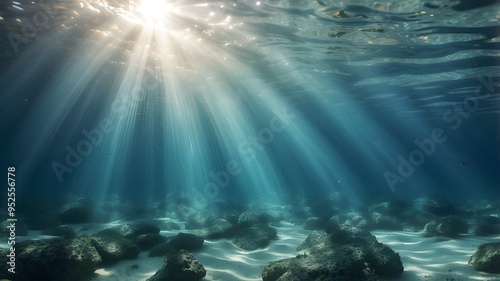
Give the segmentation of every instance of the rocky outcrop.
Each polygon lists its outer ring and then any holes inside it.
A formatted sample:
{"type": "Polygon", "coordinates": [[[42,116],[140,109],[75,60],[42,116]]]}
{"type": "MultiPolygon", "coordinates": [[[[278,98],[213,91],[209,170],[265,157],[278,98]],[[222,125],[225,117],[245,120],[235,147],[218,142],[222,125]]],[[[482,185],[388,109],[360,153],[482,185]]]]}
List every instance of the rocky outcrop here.
{"type": "Polygon", "coordinates": [[[458,213],[458,210],[451,203],[444,199],[427,197],[420,197],[415,199],[413,203],[413,209],[423,211],[431,214],[437,216],[441,216],[454,215],[458,213]]]}
{"type": "Polygon", "coordinates": [[[263,281],[276,281],[297,280],[320,281],[324,280],[335,281],[350,281],[354,280],[361,281],[376,281],[377,279],[373,272],[369,268],[365,266],[362,257],[352,257],[352,251],[346,248],[337,249],[336,255],[326,256],[314,256],[300,255],[295,258],[287,259],[274,262],[264,268],[262,275],[263,281]]]}
{"type": "Polygon", "coordinates": [[[403,230],[403,223],[398,217],[390,215],[383,214],[376,212],[375,212],[371,214],[370,226],[375,229],[399,230],[403,230]]]}
{"type": "Polygon", "coordinates": [[[138,245],[141,249],[142,250],[148,250],[161,243],[166,241],[167,238],[159,234],[153,233],[149,233],[145,234],[141,234],[136,237],[135,237],[131,240],[138,245]]]}
{"type": "Polygon", "coordinates": [[[149,252],[148,256],[151,257],[156,257],[161,256],[170,255],[179,251],[168,242],[163,242],[153,247],[149,252]]]}
{"type": "Polygon", "coordinates": [[[357,212],[350,212],[348,213],[342,214],[338,214],[331,217],[327,225],[333,224],[334,225],[341,225],[345,226],[362,228],[363,229],[367,228],[368,224],[368,220],[366,218],[364,214],[357,212]]]}
{"type": "Polygon", "coordinates": [[[130,239],[137,237],[142,234],[159,234],[160,230],[157,226],[147,223],[133,223],[131,224],[127,224],[115,227],[105,229],[97,233],[97,236],[120,237],[130,239]]]}
{"type": "Polygon", "coordinates": [[[308,248],[309,254],[299,255],[294,258],[277,261],[270,264],[265,268],[262,274],[264,281],[305,280],[318,281],[322,280],[337,281],[348,281],[352,280],[367,281],[373,281],[377,280],[377,276],[382,277],[391,277],[396,276],[403,272],[403,267],[399,255],[387,246],[378,242],[374,236],[369,233],[358,228],[330,225],[327,231],[327,236],[323,238],[320,233],[313,234],[307,239],[321,243],[308,248]]]}
{"type": "Polygon", "coordinates": [[[303,228],[307,230],[314,230],[325,229],[327,220],[326,222],[324,219],[317,217],[309,217],[304,221],[304,225],[303,228]]]}
{"type": "Polygon", "coordinates": [[[59,211],[59,219],[64,223],[84,223],[89,222],[92,216],[93,212],[93,206],[92,202],[88,199],[82,199],[77,201],[68,203],[62,206],[59,211]]]}
{"type": "Polygon", "coordinates": [[[209,227],[205,228],[200,231],[201,236],[202,236],[207,239],[212,239],[227,238],[231,237],[234,233],[235,227],[229,222],[226,219],[222,218],[217,218],[211,223],[209,227]]]}
{"type": "Polygon", "coordinates": [[[140,251],[139,247],[134,243],[128,239],[117,237],[90,237],[89,239],[101,257],[102,261],[102,264],[111,264],[121,260],[132,259],[136,258],[139,255],[140,251]]]}
{"type": "Polygon", "coordinates": [[[174,237],[169,240],[169,244],[175,248],[179,250],[197,250],[202,248],[204,241],[204,239],[200,236],[194,234],[182,233],[178,233],[178,235],[174,237]]]}
{"type": "Polygon", "coordinates": [[[168,256],[165,263],[162,268],[155,273],[151,278],[147,279],[147,281],[157,281],[172,280],[193,281],[197,281],[201,279],[206,276],[206,271],[204,267],[196,260],[192,254],[186,251],[182,250],[179,252],[168,256]]]}
{"type": "Polygon", "coordinates": [[[92,244],[90,239],[86,237],[79,237],[70,239],[61,238],[51,239],[35,240],[18,243],[16,249],[17,257],[16,266],[16,277],[21,281],[30,281],[34,280],[41,281],[48,281],[87,280],[94,272],[97,266],[102,260],[97,250],[92,244]]]}
{"type": "Polygon", "coordinates": [[[254,250],[267,247],[271,240],[277,239],[277,234],[276,229],[269,226],[265,224],[259,224],[253,226],[239,229],[236,234],[232,242],[239,247],[245,250],[254,250]]]}
{"type": "Polygon", "coordinates": [[[449,218],[445,219],[435,220],[426,224],[423,231],[422,236],[427,237],[440,236],[444,236],[450,238],[458,238],[462,234],[467,233],[468,229],[467,223],[461,219],[449,218]]]}
{"type": "Polygon", "coordinates": [[[473,219],[469,220],[469,228],[467,234],[474,236],[484,236],[495,235],[500,234],[500,218],[492,216],[480,216],[482,217],[477,217],[473,219]]]}
{"type": "Polygon", "coordinates": [[[241,213],[238,218],[238,222],[237,223],[238,227],[249,227],[258,224],[262,223],[266,223],[268,222],[268,218],[267,214],[264,213],[260,214],[254,212],[248,211],[241,213]]]}
{"type": "Polygon", "coordinates": [[[500,273],[500,242],[495,243],[490,243],[484,244],[479,246],[476,252],[470,258],[469,262],[476,270],[491,273],[500,273]]]}
{"type": "Polygon", "coordinates": [[[324,244],[327,236],[325,232],[323,231],[313,231],[304,241],[301,245],[297,247],[297,251],[306,250],[313,247],[317,245],[324,244]]]}

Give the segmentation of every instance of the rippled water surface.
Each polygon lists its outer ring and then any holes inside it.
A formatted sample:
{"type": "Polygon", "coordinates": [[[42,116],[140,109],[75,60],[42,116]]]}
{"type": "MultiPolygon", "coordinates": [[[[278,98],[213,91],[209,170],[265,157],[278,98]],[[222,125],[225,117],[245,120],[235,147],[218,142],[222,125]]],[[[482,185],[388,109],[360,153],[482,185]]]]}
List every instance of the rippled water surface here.
{"type": "Polygon", "coordinates": [[[426,191],[465,197],[478,191],[493,194],[499,185],[498,170],[500,166],[499,97],[499,5],[492,1],[327,1],[276,0],[250,1],[165,1],[161,0],[125,1],[20,0],[1,2],[0,7],[0,78],[2,129],[1,157],[4,165],[17,165],[25,194],[71,192],[99,198],[118,193],[148,202],[168,198],[169,194],[189,193],[202,209],[223,198],[260,198],[278,203],[298,194],[315,195],[338,191],[367,196],[377,193],[411,194],[426,191]],[[412,165],[398,170],[404,161],[412,165]]]}

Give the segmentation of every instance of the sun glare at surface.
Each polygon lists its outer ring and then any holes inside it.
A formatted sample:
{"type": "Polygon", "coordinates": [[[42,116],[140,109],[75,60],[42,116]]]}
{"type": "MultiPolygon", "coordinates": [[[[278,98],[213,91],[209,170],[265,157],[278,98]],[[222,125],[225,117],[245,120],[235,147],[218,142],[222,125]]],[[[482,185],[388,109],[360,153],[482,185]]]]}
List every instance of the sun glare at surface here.
{"type": "Polygon", "coordinates": [[[170,5],[164,0],[141,0],[138,9],[142,15],[144,23],[157,25],[158,24],[165,24],[166,18],[171,9],[171,5],[170,5]]]}

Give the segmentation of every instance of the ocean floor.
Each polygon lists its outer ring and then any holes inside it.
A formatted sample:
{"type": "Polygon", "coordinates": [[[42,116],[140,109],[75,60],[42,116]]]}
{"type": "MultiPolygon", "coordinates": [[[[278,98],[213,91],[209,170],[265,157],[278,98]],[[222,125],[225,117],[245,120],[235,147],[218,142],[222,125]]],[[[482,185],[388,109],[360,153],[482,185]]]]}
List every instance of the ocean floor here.
{"type": "MultiPolygon", "coordinates": [[[[400,254],[404,267],[404,272],[395,279],[405,281],[451,281],[486,280],[500,280],[500,274],[490,274],[477,271],[468,264],[469,259],[476,250],[479,245],[490,242],[500,242],[500,236],[486,237],[469,237],[465,236],[458,239],[452,239],[436,237],[425,238],[421,236],[421,232],[387,231],[371,231],[372,234],[376,236],[378,241],[387,245],[400,254]]],[[[394,279],[381,279],[379,280],[396,280],[394,279]]]]}
{"type": "MultiPolygon", "coordinates": [[[[500,236],[488,237],[472,237],[464,236],[459,239],[451,239],[435,237],[427,238],[422,237],[421,232],[385,231],[371,231],[377,238],[379,242],[386,244],[400,254],[404,267],[404,273],[395,279],[382,279],[380,280],[424,281],[500,280],[500,274],[490,274],[479,272],[469,265],[468,261],[479,245],[489,242],[500,242],[500,236]]],[[[301,227],[283,221],[277,229],[279,240],[272,241],[268,248],[252,251],[245,251],[232,244],[228,239],[222,239],[215,241],[205,241],[203,249],[193,252],[194,257],[207,269],[207,275],[203,280],[217,281],[262,280],[261,273],[263,269],[269,262],[296,256],[299,253],[295,250],[306,238],[312,232],[301,227]]],[[[96,274],[89,280],[96,281],[118,280],[123,281],[134,281],[145,280],[155,274],[161,267],[163,263],[163,257],[148,257],[148,252],[144,251],[134,260],[121,261],[115,265],[96,270],[96,274]]],[[[97,225],[89,231],[79,231],[80,234],[87,233],[92,233],[101,229],[125,223],[122,221],[117,221],[112,223],[97,225]]],[[[40,231],[30,231],[29,236],[18,237],[18,241],[47,238],[52,236],[40,235],[40,231]]],[[[173,231],[160,231],[163,236],[176,236],[179,230],[173,231]]],[[[187,230],[183,229],[182,232],[191,233],[197,233],[197,230],[187,230]]],[[[0,247],[6,249],[8,244],[1,242],[0,247]]],[[[171,220],[179,224],[183,226],[182,222],[171,220]]],[[[80,226],[74,225],[75,229],[80,229],[80,226]]]]}
{"type": "MultiPolygon", "coordinates": [[[[196,259],[204,266],[207,271],[207,275],[203,280],[211,281],[262,280],[261,274],[263,269],[272,261],[294,257],[299,253],[295,250],[307,237],[311,231],[305,230],[298,226],[286,222],[282,222],[282,227],[277,227],[279,240],[272,241],[268,248],[252,251],[245,251],[232,244],[229,239],[222,239],[215,241],[205,241],[202,250],[192,252],[196,259]]],[[[115,280],[134,281],[147,279],[160,269],[163,263],[163,258],[159,257],[149,258],[147,252],[142,252],[138,259],[121,262],[113,267],[96,270],[97,276],[91,280],[96,281],[115,280]],[[139,269],[132,269],[135,264],[139,265],[139,269]]],[[[175,235],[180,231],[162,231],[161,234],[166,236],[175,235]]],[[[196,233],[196,230],[192,231],[181,230],[184,232],[196,233]]]]}

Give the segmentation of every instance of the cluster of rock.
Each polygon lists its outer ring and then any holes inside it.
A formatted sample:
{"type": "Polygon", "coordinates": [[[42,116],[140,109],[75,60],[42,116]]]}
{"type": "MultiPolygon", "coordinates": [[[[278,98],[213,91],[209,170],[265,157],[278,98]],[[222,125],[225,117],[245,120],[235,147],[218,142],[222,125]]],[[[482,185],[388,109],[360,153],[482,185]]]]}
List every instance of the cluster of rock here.
{"type": "MultiPolygon", "coordinates": [[[[16,280],[77,280],[87,280],[97,268],[108,266],[124,260],[137,258],[141,251],[149,251],[149,257],[164,256],[166,263],[149,281],[170,280],[196,281],[204,277],[207,270],[187,251],[195,251],[203,248],[204,240],[227,239],[243,250],[254,250],[267,247],[272,240],[278,239],[277,232],[273,226],[278,226],[280,221],[285,220],[303,225],[305,229],[314,230],[298,249],[307,253],[292,258],[272,262],[264,269],[262,276],[264,281],[305,280],[325,280],[338,281],[351,280],[370,281],[382,277],[392,277],[402,273],[403,267],[399,255],[387,246],[378,242],[368,231],[375,229],[421,231],[424,237],[443,236],[456,239],[462,235],[484,236],[500,234],[500,219],[492,214],[500,215],[500,203],[487,203],[458,208],[446,201],[427,197],[417,198],[411,202],[395,201],[383,201],[352,209],[343,194],[337,193],[322,200],[296,202],[295,207],[283,207],[278,211],[269,209],[265,212],[247,211],[227,202],[219,202],[220,211],[209,214],[200,214],[190,207],[188,198],[181,197],[176,201],[186,209],[170,213],[170,217],[186,220],[185,229],[197,231],[199,235],[179,232],[176,236],[166,237],[160,234],[160,230],[181,230],[180,226],[172,222],[149,221],[126,224],[78,236],[71,224],[79,223],[97,223],[130,216],[135,217],[149,212],[113,197],[96,204],[92,199],[76,198],[65,203],[52,215],[58,219],[50,219],[50,215],[41,218],[41,223],[37,222],[37,212],[33,211],[17,224],[16,235],[27,235],[28,229],[39,229],[45,235],[56,236],[60,238],[21,242],[16,245],[17,269],[16,280]],[[107,210],[106,215],[99,210],[107,210]]],[[[500,243],[491,243],[481,246],[468,262],[478,270],[497,274],[500,267],[500,243]]],[[[12,276],[6,273],[6,253],[0,253],[0,276],[12,276]]],[[[89,224],[83,231],[91,231],[93,224],[89,224]]],[[[166,207],[157,206],[163,212],[169,212],[166,207]]],[[[0,235],[8,235],[4,227],[0,235]]]]}
{"type": "MultiPolygon", "coordinates": [[[[317,230],[333,225],[340,225],[344,227],[354,227],[365,230],[373,230],[377,229],[390,230],[422,231],[422,237],[438,237],[440,241],[444,239],[456,239],[462,236],[488,236],[500,234],[500,202],[471,202],[461,207],[457,207],[445,200],[427,197],[420,197],[411,202],[399,201],[383,201],[374,203],[365,208],[358,208],[354,210],[347,208],[343,208],[323,209],[321,213],[314,212],[314,207],[302,212],[302,221],[304,229],[317,230]]],[[[500,263],[500,243],[488,243],[480,246],[469,262],[476,270],[492,273],[499,273],[500,263]]],[[[312,245],[321,244],[325,234],[315,231],[308,238],[297,250],[303,250],[312,245]]],[[[328,198],[317,204],[321,206],[332,199],[328,198]]],[[[338,194],[334,198],[343,196],[338,194]]]]}
{"type": "MultiPolygon", "coordinates": [[[[169,280],[199,280],[205,276],[205,270],[189,253],[184,251],[184,247],[191,248],[193,244],[199,247],[203,244],[203,238],[195,235],[180,233],[176,236],[168,238],[161,235],[159,227],[149,223],[133,223],[105,229],[93,235],[75,236],[74,231],[68,226],[62,226],[52,229],[52,234],[60,234],[65,237],[49,239],[34,240],[16,243],[16,271],[15,278],[20,281],[29,280],[49,281],[88,280],[97,268],[109,265],[124,260],[137,258],[141,251],[150,249],[165,242],[169,243],[170,249],[168,263],[154,276],[168,276],[169,280]]],[[[1,253],[0,261],[4,266],[7,262],[5,253],[1,253]]],[[[7,267],[2,269],[0,276],[11,276],[7,271],[7,267]]],[[[164,279],[150,279],[154,280],[166,280],[164,279]]]]}
{"type": "Polygon", "coordinates": [[[325,216],[313,216],[305,218],[303,222],[304,228],[312,230],[323,229],[329,223],[335,223],[349,226],[353,226],[368,230],[380,229],[393,230],[422,231],[423,237],[444,236],[450,238],[457,238],[462,235],[479,236],[500,235],[500,218],[490,214],[500,215],[500,202],[488,204],[481,206],[457,208],[449,202],[445,200],[427,197],[420,197],[411,202],[399,201],[385,201],[374,203],[365,208],[359,208],[355,211],[347,209],[337,209],[325,214],[325,216]]]}
{"type": "Polygon", "coordinates": [[[187,219],[186,229],[199,229],[201,235],[206,239],[218,239],[223,238],[232,239],[232,243],[245,250],[254,250],[267,247],[271,240],[278,239],[276,229],[270,226],[271,223],[277,223],[283,219],[280,215],[266,212],[262,213],[247,211],[240,214],[232,215],[228,215],[224,217],[210,216],[206,216],[199,214],[193,215],[187,219]]]}
{"type": "Polygon", "coordinates": [[[204,267],[196,260],[192,254],[184,250],[182,250],[175,254],[170,255],[166,258],[166,262],[161,269],[154,274],[151,278],[147,279],[147,281],[157,281],[174,280],[193,281],[197,281],[205,277],[206,271],[204,267]]]}
{"type": "Polygon", "coordinates": [[[262,276],[264,281],[307,280],[313,281],[317,280],[344,281],[356,280],[363,281],[375,281],[378,277],[393,277],[403,273],[403,266],[399,255],[387,246],[377,241],[375,237],[368,232],[355,227],[332,225],[324,232],[313,232],[299,248],[309,253],[297,257],[273,262],[264,269],[262,276]]]}

